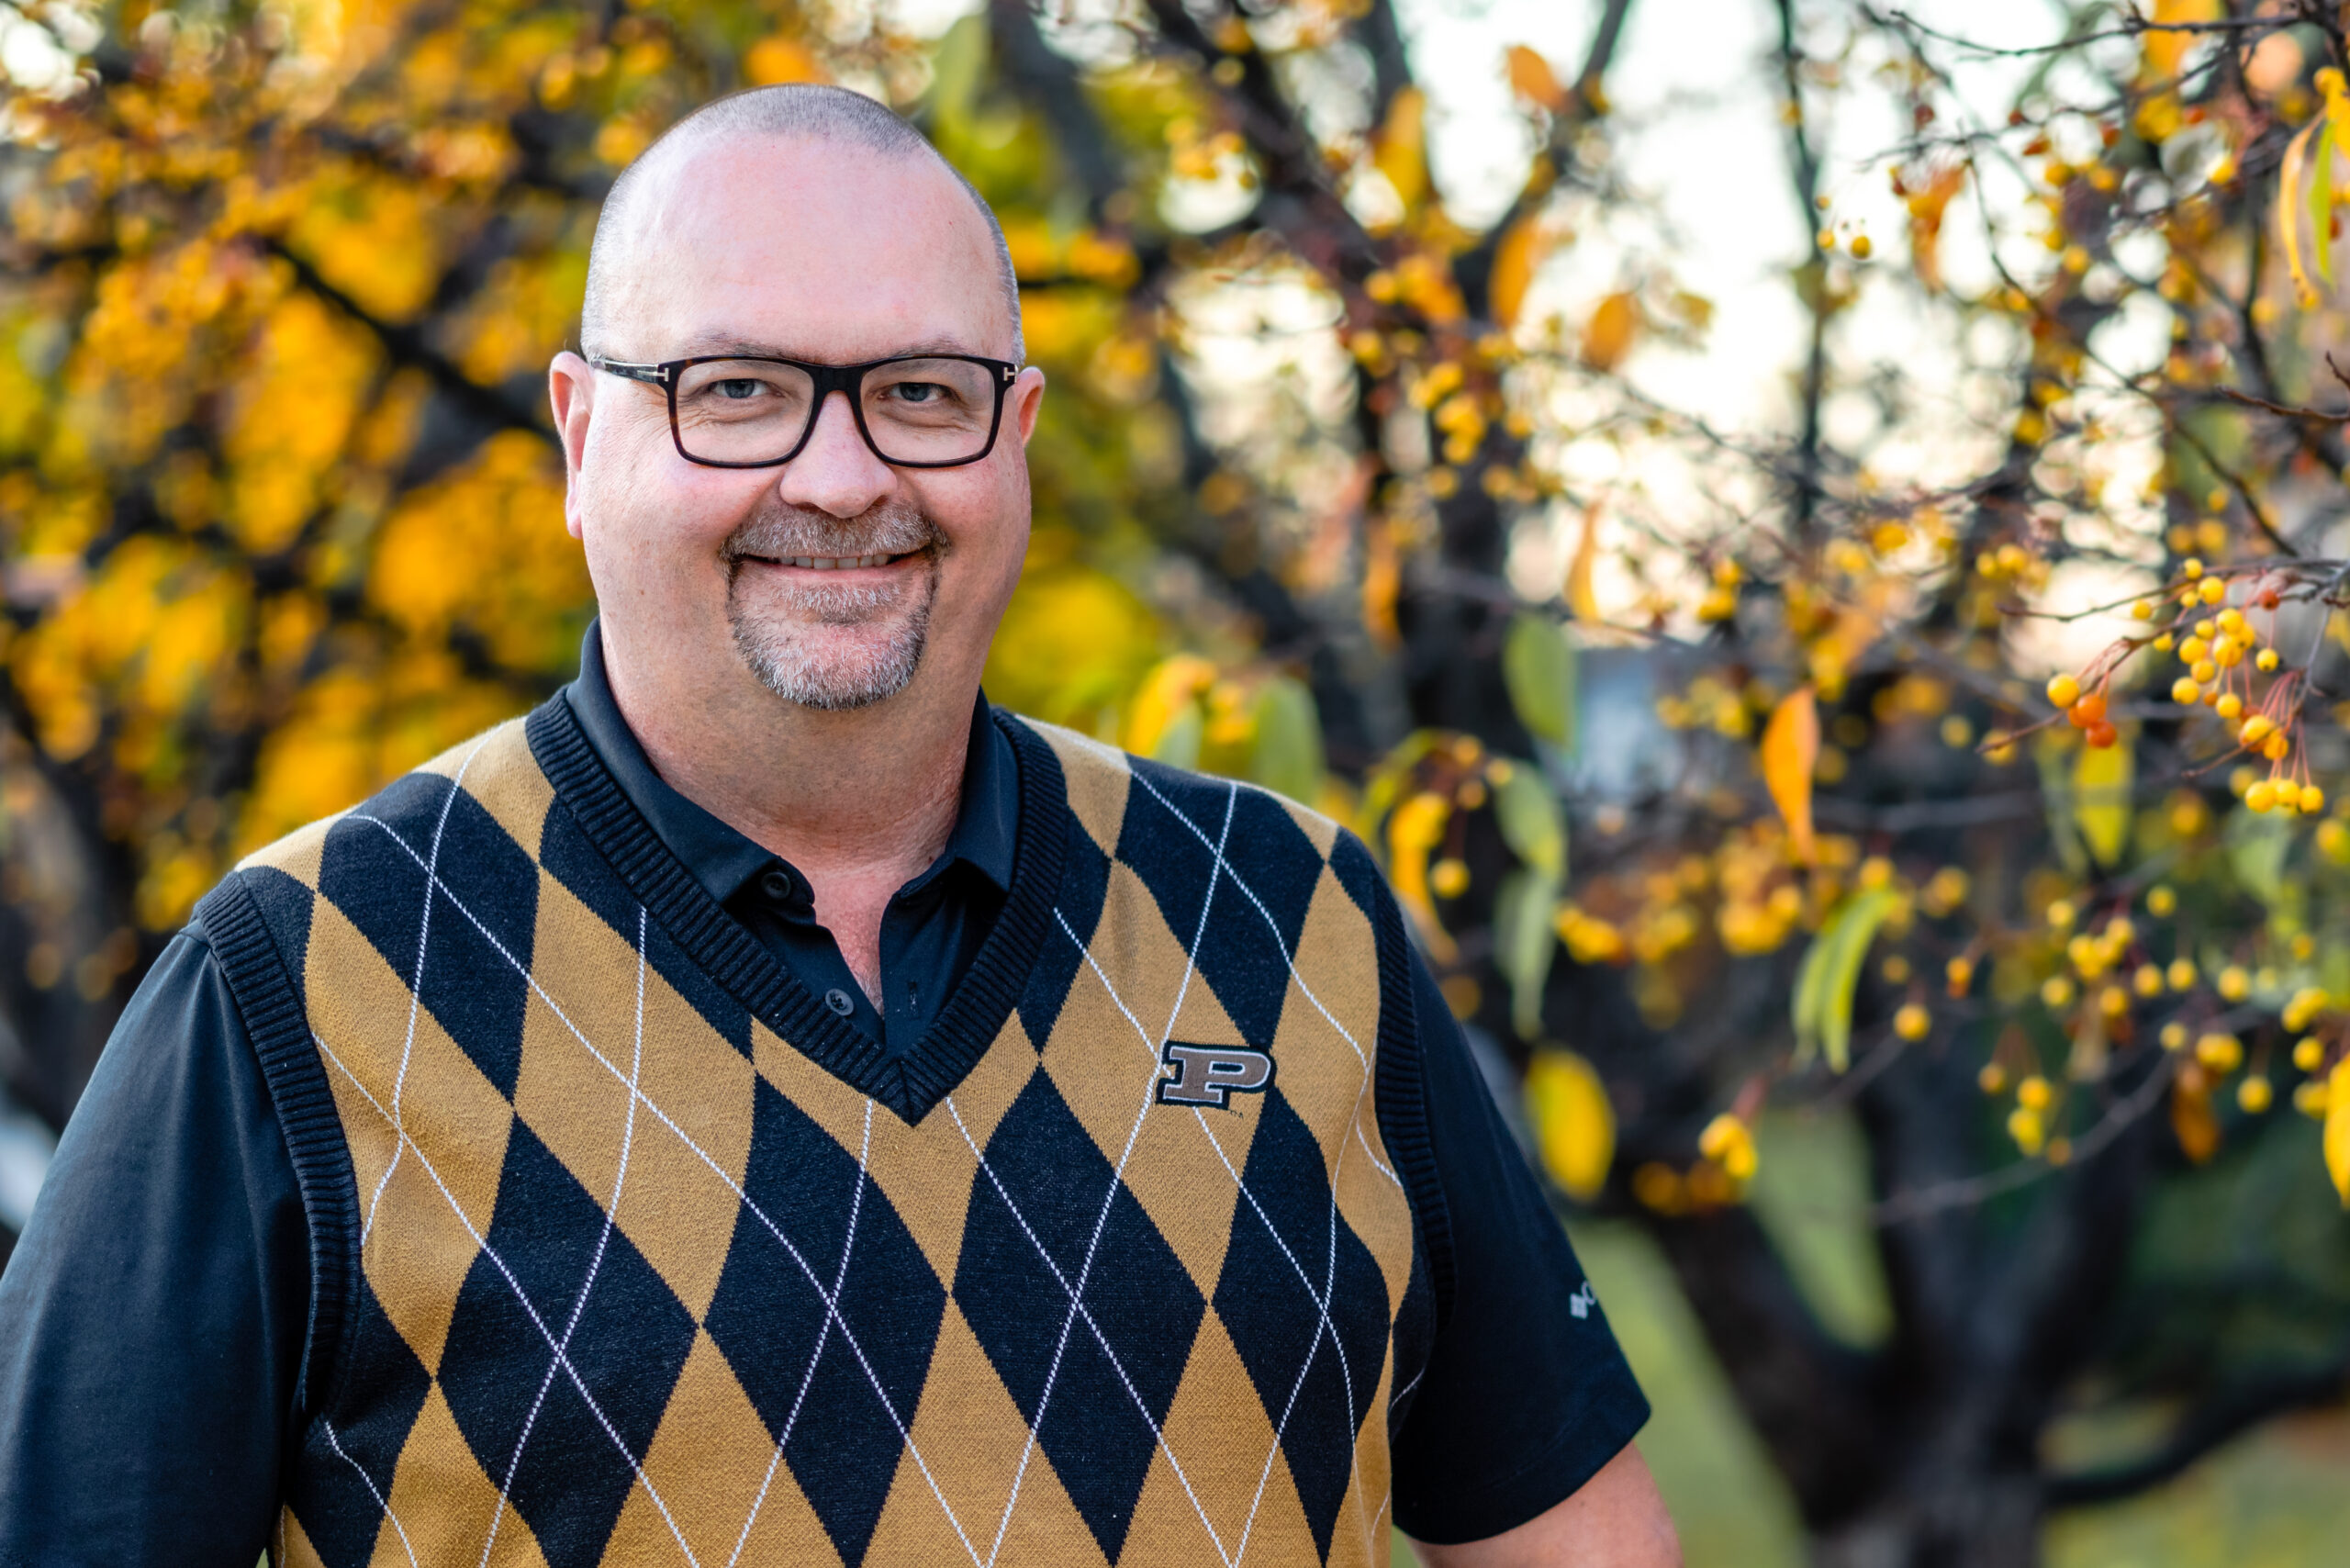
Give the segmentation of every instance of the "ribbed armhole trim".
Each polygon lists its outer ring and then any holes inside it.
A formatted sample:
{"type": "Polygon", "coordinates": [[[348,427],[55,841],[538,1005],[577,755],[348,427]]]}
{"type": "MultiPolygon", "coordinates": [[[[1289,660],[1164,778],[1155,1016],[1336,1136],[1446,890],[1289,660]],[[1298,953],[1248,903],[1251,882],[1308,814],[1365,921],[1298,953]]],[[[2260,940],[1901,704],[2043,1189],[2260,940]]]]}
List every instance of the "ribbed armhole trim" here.
{"type": "Polygon", "coordinates": [[[297,1410],[316,1408],[312,1396],[326,1389],[356,1303],[360,1224],[354,1172],[338,1109],[293,976],[242,875],[231,874],[199,903],[195,915],[230,988],[263,1072],[287,1148],[308,1224],[311,1286],[306,1349],[296,1394],[297,1410]]]}
{"type": "Polygon", "coordinates": [[[1374,900],[1374,921],[1382,995],[1377,1040],[1376,1108],[1382,1134],[1406,1194],[1425,1248],[1438,1329],[1449,1322],[1454,1289],[1453,1245],[1449,1212],[1434,1153],[1407,935],[1394,899],[1382,884],[1374,900]]]}
{"type": "Polygon", "coordinates": [[[1068,833],[1074,829],[1059,763],[1044,739],[999,708],[990,716],[1013,745],[1018,763],[1021,801],[1012,890],[993,926],[927,1035],[899,1056],[842,1020],[715,901],[653,830],[598,755],[565,698],[558,695],[530,714],[525,732],[534,756],[585,834],[696,963],[766,1025],[823,1070],[878,1102],[911,1126],[951,1092],[991,1046],[1028,982],[1042,949],[1064,873],[1068,833]]]}

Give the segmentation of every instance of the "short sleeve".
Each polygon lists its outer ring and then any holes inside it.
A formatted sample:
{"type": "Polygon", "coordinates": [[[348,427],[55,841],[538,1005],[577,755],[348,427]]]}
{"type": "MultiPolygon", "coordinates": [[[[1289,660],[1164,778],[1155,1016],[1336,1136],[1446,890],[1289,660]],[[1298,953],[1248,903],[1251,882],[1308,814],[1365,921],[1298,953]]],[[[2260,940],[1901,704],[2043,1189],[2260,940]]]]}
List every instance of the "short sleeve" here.
{"type": "Polygon", "coordinates": [[[64,1133],[25,1234],[0,1279],[0,1566],[172,1562],[196,1568],[252,1568],[276,1508],[280,1461],[307,1330],[309,1236],[295,1172],[241,1017],[207,946],[185,934],[168,946],[127,1007],[64,1133]]]}
{"type": "Polygon", "coordinates": [[[1416,953],[1412,964],[1429,1141],[1444,1198],[1451,1259],[1450,1310],[1441,1320],[1421,1380],[1392,1442],[1395,1522],[1406,1535],[1437,1545],[1488,1539],[1530,1520],[1569,1496],[1628,1444],[1648,1417],[1649,1406],[1617,1346],[1563,1229],[1501,1117],[1433,978],[1416,953]]]}

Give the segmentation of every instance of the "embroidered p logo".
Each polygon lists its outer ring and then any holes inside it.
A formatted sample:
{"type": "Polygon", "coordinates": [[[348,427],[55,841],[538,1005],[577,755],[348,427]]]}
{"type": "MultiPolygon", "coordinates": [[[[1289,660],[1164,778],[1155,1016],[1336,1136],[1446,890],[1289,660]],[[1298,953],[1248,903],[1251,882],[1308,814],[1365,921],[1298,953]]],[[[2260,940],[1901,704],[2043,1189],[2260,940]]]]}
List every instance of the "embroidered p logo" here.
{"type": "Polygon", "coordinates": [[[1243,1047],[1205,1046],[1169,1042],[1163,1047],[1162,1059],[1176,1070],[1174,1076],[1159,1080],[1156,1098],[1160,1103],[1227,1107],[1230,1093],[1261,1092],[1271,1083],[1274,1074],[1274,1060],[1265,1052],[1243,1047]]]}

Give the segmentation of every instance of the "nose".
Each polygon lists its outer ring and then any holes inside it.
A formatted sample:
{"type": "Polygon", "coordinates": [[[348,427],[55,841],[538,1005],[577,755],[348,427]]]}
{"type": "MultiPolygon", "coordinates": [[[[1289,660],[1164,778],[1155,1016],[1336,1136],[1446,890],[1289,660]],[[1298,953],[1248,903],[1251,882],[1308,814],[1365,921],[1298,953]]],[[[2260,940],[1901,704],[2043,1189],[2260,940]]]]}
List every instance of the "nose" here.
{"type": "Polygon", "coordinates": [[[896,484],[896,473],[876,456],[856,430],[854,411],[845,392],[831,392],[820,407],[814,427],[800,452],[782,467],[778,482],[778,498],[789,504],[818,509],[843,519],[856,518],[882,499],[896,484]]]}

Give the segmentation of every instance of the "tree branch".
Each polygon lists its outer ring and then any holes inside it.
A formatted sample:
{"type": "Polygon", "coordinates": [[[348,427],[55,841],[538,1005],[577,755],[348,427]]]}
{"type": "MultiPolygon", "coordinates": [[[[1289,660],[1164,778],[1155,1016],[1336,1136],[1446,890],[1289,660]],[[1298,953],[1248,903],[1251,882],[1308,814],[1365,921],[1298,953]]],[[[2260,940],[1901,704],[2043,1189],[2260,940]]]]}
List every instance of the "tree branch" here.
{"type": "Polygon", "coordinates": [[[2148,1455],[2118,1465],[2051,1478],[2044,1492],[2046,1505],[2051,1510],[2122,1500],[2166,1483],[2232,1439],[2276,1416],[2332,1404],[2350,1393],[2350,1346],[2344,1347],[2329,1359],[2312,1365],[2263,1371],[2221,1390],[2179,1421],[2167,1439],[2148,1455]]]}

